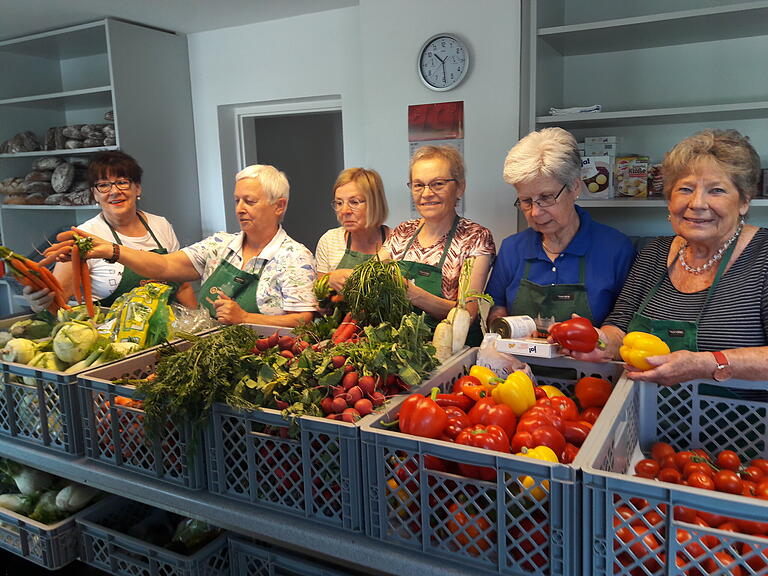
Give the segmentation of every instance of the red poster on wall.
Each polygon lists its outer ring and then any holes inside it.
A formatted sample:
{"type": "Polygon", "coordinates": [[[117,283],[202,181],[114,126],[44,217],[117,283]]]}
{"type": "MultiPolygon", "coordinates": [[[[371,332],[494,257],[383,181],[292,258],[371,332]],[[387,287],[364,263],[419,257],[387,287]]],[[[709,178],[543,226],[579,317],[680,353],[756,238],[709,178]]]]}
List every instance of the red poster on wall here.
{"type": "Polygon", "coordinates": [[[451,139],[464,139],[464,124],[463,101],[440,103],[413,105],[408,106],[408,128],[409,142],[415,142],[451,139]]]}

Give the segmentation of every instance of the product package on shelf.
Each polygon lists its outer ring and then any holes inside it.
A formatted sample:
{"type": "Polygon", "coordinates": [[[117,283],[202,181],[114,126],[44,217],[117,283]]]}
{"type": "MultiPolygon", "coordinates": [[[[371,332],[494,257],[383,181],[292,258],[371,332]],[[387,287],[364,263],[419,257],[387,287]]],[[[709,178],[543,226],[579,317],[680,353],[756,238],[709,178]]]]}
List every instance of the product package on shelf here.
{"type": "Polygon", "coordinates": [[[760,479],[750,488],[747,478],[768,476],[768,401],[744,399],[760,397],[754,391],[766,389],[766,383],[729,380],[723,383],[708,380],[694,381],[671,387],[626,380],[619,385],[604,409],[605,426],[597,432],[596,443],[583,470],[583,545],[585,552],[584,573],[645,574],[768,574],[768,501],[759,498],[760,479]],[[654,454],[662,463],[643,461],[641,469],[638,458],[651,458],[654,454]],[[739,494],[717,491],[716,487],[733,491],[737,486],[739,494]],[[701,468],[687,470],[686,461],[701,468]],[[687,474],[687,485],[676,483],[687,474]],[[726,452],[729,463],[717,457],[726,452]]]}
{"type": "MultiPolygon", "coordinates": [[[[390,423],[398,419],[398,407],[393,407],[370,424],[364,425],[361,436],[364,468],[366,535],[390,544],[421,551],[445,562],[460,562],[489,574],[580,575],[579,515],[581,511],[577,469],[591,451],[591,435],[587,436],[571,465],[475,448],[450,442],[405,434],[392,429],[390,423]]],[[[622,365],[614,363],[595,364],[566,359],[524,358],[531,366],[540,386],[555,386],[567,395],[573,395],[576,382],[586,376],[601,377],[615,384],[622,375],[622,365]]],[[[442,392],[450,392],[454,384],[476,362],[477,348],[434,377],[421,388],[422,394],[435,386],[442,392]]],[[[601,416],[594,426],[600,426],[601,416]]]]}
{"type": "Polygon", "coordinates": [[[623,157],[617,157],[615,163],[615,182],[616,196],[628,198],[646,198],[648,195],[648,181],[649,159],[647,156],[625,156],[623,157]]]}
{"type": "Polygon", "coordinates": [[[613,167],[612,158],[608,156],[588,156],[582,157],[581,178],[584,183],[586,191],[583,198],[587,200],[612,198],[614,196],[613,181],[613,167]]]}

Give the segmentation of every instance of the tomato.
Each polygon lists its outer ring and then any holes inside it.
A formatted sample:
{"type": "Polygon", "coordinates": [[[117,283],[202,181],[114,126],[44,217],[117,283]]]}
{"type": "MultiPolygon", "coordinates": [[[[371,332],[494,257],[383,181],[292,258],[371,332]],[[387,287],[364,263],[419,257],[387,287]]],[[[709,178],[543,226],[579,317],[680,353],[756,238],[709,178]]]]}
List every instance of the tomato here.
{"type": "Polygon", "coordinates": [[[572,463],[575,459],[579,451],[579,447],[567,442],[564,450],[560,457],[560,462],[564,464],[568,464],[572,463]]]}
{"type": "Polygon", "coordinates": [[[606,380],[600,378],[588,377],[584,377],[577,382],[574,391],[574,393],[582,409],[586,409],[592,407],[602,408],[608,400],[613,390],[613,385],[606,380]]]}
{"type": "Polygon", "coordinates": [[[753,521],[736,518],[734,520],[738,531],[753,535],[768,535],[768,522],[753,521]]]}
{"type": "Polygon", "coordinates": [[[749,497],[754,497],[756,488],[757,487],[757,483],[747,480],[742,480],[743,487],[741,495],[749,497]]]}
{"type": "Polygon", "coordinates": [[[754,572],[760,574],[768,567],[768,548],[761,549],[757,546],[744,542],[742,545],[741,556],[747,558],[747,563],[754,572]]]}
{"type": "Polygon", "coordinates": [[[645,478],[651,479],[655,479],[660,469],[659,464],[656,460],[650,459],[643,459],[638,462],[635,466],[635,471],[638,476],[645,478]]]}
{"type": "Polygon", "coordinates": [[[714,478],[715,489],[718,491],[733,494],[742,494],[743,484],[741,479],[733,470],[727,469],[723,469],[715,473],[714,478]]]}
{"type": "Polygon", "coordinates": [[[603,408],[595,407],[590,407],[585,409],[581,412],[580,419],[594,424],[598,418],[603,408]]]}
{"type": "Polygon", "coordinates": [[[662,567],[660,560],[661,544],[652,531],[644,525],[621,526],[621,518],[614,517],[615,536],[614,541],[614,551],[625,550],[617,555],[617,559],[624,567],[642,561],[644,567],[652,573],[659,571],[662,567]]]}
{"type": "Polygon", "coordinates": [[[714,553],[714,558],[708,558],[704,560],[703,565],[708,574],[715,574],[719,575],[726,574],[730,576],[743,576],[743,569],[737,564],[735,559],[728,553],[724,551],[719,551],[714,553]]]}
{"type": "MultiPolygon", "coordinates": [[[[689,531],[682,529],[677,529],[677,533],[676,538],[678,543],[685,548],[686,552],[690,554],[691,557],[695,559],[707,553],[704,546],[703,546],[696,540],[694,538],[689,531]]],[[[690,559],[683,555],[686,561],[690,559]]]]}
{"type": "Polygon", "coordinates": [[[707,463],[690,461],[685,464],[682,473],[683,477],[687,478],[691,474],[694,472],[701,472],[713,477],[715,472],[707,463]]]}
{"type": "Polygon", "coordinates": [[[690,451],[680,451],[675,456],[675,463],[678,470],[683,471],[685,466],[691,459],[695,455],[690,451]]]}
{"type": "Polygon", "coordinates": [[[754,459],[749,465],[753,466],[760,468],[768,477],[768,459],[754,459]]]}
{"type": "Polygon", "coordinates": [[[473,376],[466,375],[457,379],[454,383],[452,391],[454,393],[463,393],[463,385],[478,386],[482,386],[481,382],[478,378],[473,376]]]}
{"type": "Polygon", "coordinates": [[[741,470],[740,475],[743,480],[753,482],[757,484],[765,477],[765,473],[759,467],[753,466],[747,466],[741,470]]]}
{"type": "Polygon", "coordinates": [[[760,499],[768,500],[768,479],[762,479],[757,485],[754,496],[760,499]]]}
{"type": "Polygon", "coordinates": [[[579,415],[579,411],[575,402],[571,399],[565,396],[556,396],[549,399],[552,407],[559,412],[564,421],[573,420],[577,420],[579,415]]]}
{"type": "Polygon", "coordinates": [[[572,420],[566,420],[563,425],[563,433],[567,442],[569,442],[577,446],[581,446],[586,439],[592,428],[592,424],[586,421],[572,420]]]}
{"type": "Polygon", "coordinates": [[[664,469],[665,468],[672,468],[681,472],[677,467],[675,455],[671,455],[663,458],[660,462],[660,468],[664,469]]]}
{"type": "Polygon", "coordinates": [[[727,521],[727,517],[721,515],[698,510],[696,513],[697,517],[694,523],[699,523],[698,521],[700,520],[702,526],[716,528],[722,524],[727,521]]]}
{"type": "Polygon", "coordinates": [[[631,507],[625,506],[620,506],[615,509],[615,513],[622,518],[627,521],[631,521],[635,516],[635,511],[630,508],[631,507]]]}
{"type": "Polygon", "coordinates": [[[696,449],[691,450],[695,456],[707,462],[711,462],[712,460],[709,454],[704,450],[700,448],[696,449]]]}
{"type": "Polygon", "coordinates": [[[716,462],[717,466],[723,469],[735,471],[738,471],[741,464],[740,458],[737,453],[731,450],[723,450],[717,455],[716,462]]]}
{"type": "Polygon", "coordinates": [[[682,478],[682,474],[675,468],[669,467],[665,467],[660,469],[657,475],[657,479],[663,482],[667,482],[675,484],[679,484],[682,478]]]}
{"type": "Polygon", "coordinates": [[[652,526],[656,526],[664,523],[664,518],[658,511],[654,510],[650,510],[643,515],[644,519],[652,526]]]}
{"type": "Polygon", "coordinates": [[[714,490],[715,486],[713,478],[709,475],[703,472],[693,472],[686,478],[688,485],[695,488],[699,488],[707,490],[714,490]]]}
{"type": "Polygon", "coordinates": [[[670,456],[674,456],[675,452],[674,448],[669,444],[665,442],[657,442],[652,445],[651,451],[651,457],[655,460],[661,462],[665,457],[670,456]]]}
{"type": "Polygon", "coordinates": [[[692,509],[687,507],[681,506],[675,506],[673,509],[673,518],[678,521],[689,523],[694,523],[696,516],[696,512],[692,509]]]}
{"type": "Polygon", "coordinates": [[[531,435],[534,446],[546,446],[552,449],[556,455],[562,454],[563,450],[565,449],[566,441],[562,433],[554,427],[549,425],[544,425],[534,429],[531,433],[531,435]]]}
{"type": "Polygon", "coordinates": [[[539,511],[531,517],[523,517],[520,521],[513,524],[510,531],[514,544],[512,551],[513,558],[518,561],[526,558],[520,565],[523,571],[529,572],[544,573],[549,563],[549,523],[544,514],[539,511]]]}

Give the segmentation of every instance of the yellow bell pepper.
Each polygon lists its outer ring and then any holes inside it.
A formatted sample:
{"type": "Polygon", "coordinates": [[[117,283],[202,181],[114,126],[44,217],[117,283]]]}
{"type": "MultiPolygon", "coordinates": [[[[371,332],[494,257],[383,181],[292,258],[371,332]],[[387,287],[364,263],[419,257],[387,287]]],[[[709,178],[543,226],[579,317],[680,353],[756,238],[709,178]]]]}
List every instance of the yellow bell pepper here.
{"type": "Polygon", "coordinates": [[[643,371],[649,370],[655,368],[645,359],[649,356],[665,355],[670,353],[670,349],[668,345],[658,337],[652,334],[635,331],[626,335],[623,340],[623,344],[620,348],[619,352],[622,359],[631,366],[643,371]]]}
{"type": "Polygon", "coordinates": [[[496,403],[508,405],[518,417],[534,405],[536,401],[533,383],[526,373],[522,371],[515,371],[493,389],[492,396],[496,403]]]}
{"type": "Polygon", "coordinates": [[[469,376],[475,377],[480,381],[482,385],[487,386],[492,380],[497,378],[496,374],[490,369],[486,367],[477,365],[473,365],[470,369],[469,376]]]}
{"type": "Polygon", "coordinates": [[[561,396],[565,396],[565,394],[556,387],[551,385],[544,385],[539,387],[544,391],[548,398],[551,398],[561,396]]]}
{"type": "MultiPolygon", "coordinates": [[[[523,449],[523,451],[515,454],[517,456],[526,457],[550,462],[559,463],[558,457],[552,449],[546,446],[538,446],[532,449],[523,449]]],[[[542,487],[537,486],[531,489],[537,482],[530,476],[522,476],[518,479],[524,487],[529,490],[531,495],[537,500],[540,501],[547,497],[549,490],[549,480],[542,481],[542,487]]]]}

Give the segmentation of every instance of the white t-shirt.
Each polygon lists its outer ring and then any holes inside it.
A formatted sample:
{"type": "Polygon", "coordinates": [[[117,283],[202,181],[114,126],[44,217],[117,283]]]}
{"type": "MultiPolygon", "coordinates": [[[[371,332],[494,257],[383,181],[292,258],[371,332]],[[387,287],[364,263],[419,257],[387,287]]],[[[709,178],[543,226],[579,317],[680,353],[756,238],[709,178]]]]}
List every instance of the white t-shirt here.
{"type": "MultiPolygon", "coordinates": [[[[119,263],[111,264],[102,259],[88,259],[88,264],[92,281],[92,288],[93,298],[102,299],[111,295],[120,283],[123,275],[124,266],[119,263]]],[[[178,250],[180,246],[171,224],[163,217],[141,212],[147,224],[162,247],[171,252],[178,250]]],[[[100,214],[78,226],[82,230],[114,243],[114,237],[111,230],[101,214],[100,214]]],[[[152,250],[160,248],[148,232],[141,237],[129,237],[118,233],[118,237],[123,246],[140,250],[152,250]]]]}
{"type": "Polygon", "coordinates": [[[342,258],[346,249],[345,228],[339,227],[330,230],[323,234],[317,244],[315,256],[317,264],[317,275],[325,274],[336,269],[342,258]]]}

